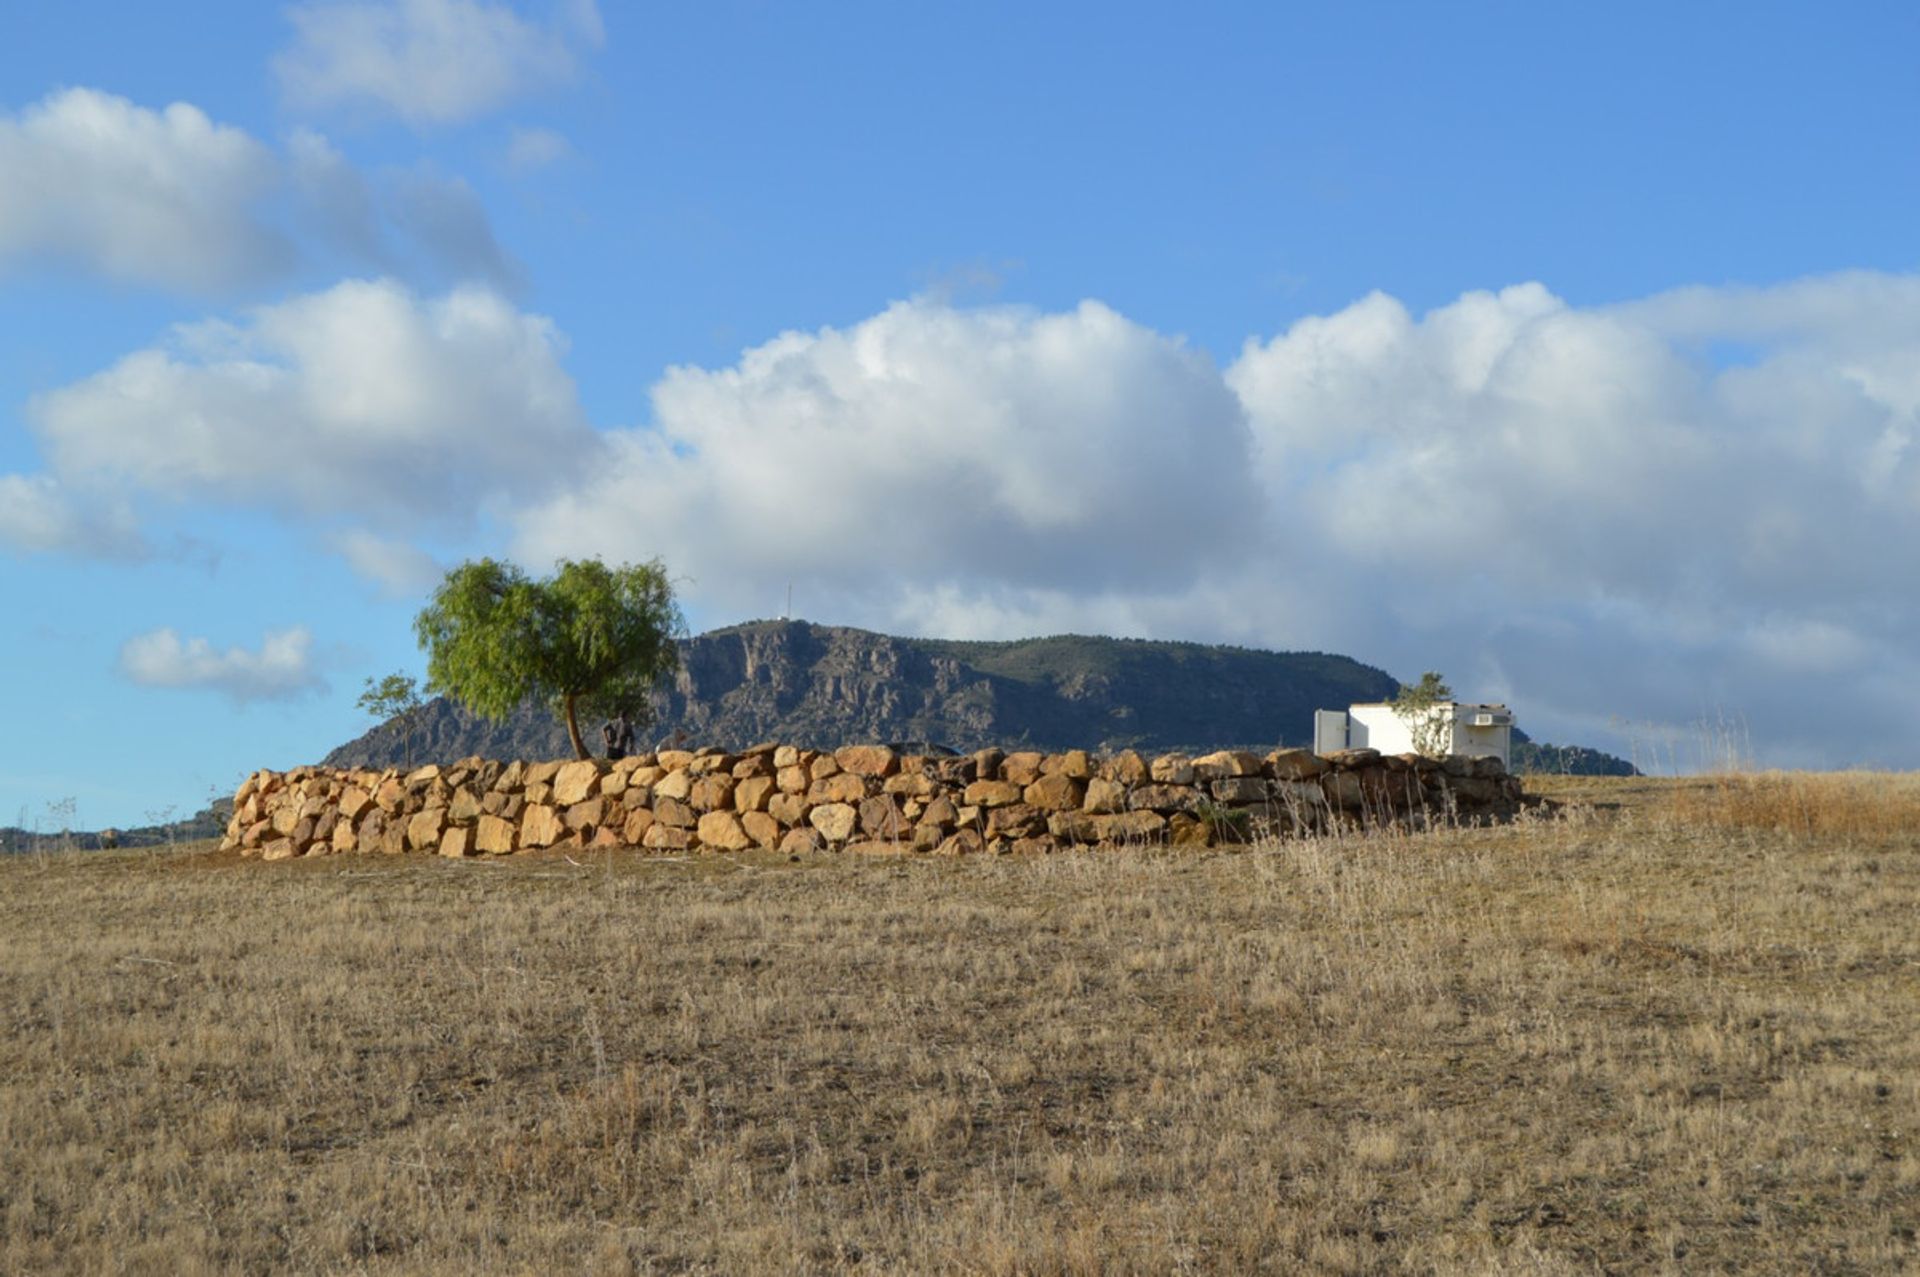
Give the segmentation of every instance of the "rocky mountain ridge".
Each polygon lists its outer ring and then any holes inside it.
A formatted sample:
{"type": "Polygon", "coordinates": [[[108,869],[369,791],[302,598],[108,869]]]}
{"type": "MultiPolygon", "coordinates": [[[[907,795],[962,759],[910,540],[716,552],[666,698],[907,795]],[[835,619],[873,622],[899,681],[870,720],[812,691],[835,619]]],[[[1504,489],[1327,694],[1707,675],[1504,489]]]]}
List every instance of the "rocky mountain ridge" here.
{"type": "MultiPolygon", "coordinates": [[[[994,643],[915,639],[798,621],[759,621],[717,630],[682,641],[680,670],[651,700],[652,721],[642,740],[686,740],[736,749],[771,738],[824,749],[852,742],[914,741],[964,751],[985,747],[1153,749],[1308,743],[1313,708],[1391,695],[1398,684],[1386,673],[1344,657],[1315,653],[1279,653],[1201,644],[1064,636],[994,643]]],[[[501,758],[561,757],[568,752],[564,730],[547,708],[528,703],[498,724],[479,719],[443,697],[408,716],[386,723],[326,756],[325,766],[385,766],[409,761],[420,763],[478,755],[501,758]]]]}
{"type": "MultiPolygon", "coordinates": [[[[985,747],[1165,751],[1310,744],[1313,710],[1392,697],[1399,684],[1386,672],[1336,654],[1275,652],[1218,645],[1069,635],[999,642],[903,638],[853,628],[774,620],[730,626],[681,641],[681,669],[651,700],[652,723],[640,733],[643,743],[687,742],[738,750],[769,739],[825,750],[851,743],[912,742],[966,752],[985,747]]],[[[560,758],[571,754],[564,729],[548,708],[527,702],[500,723],[480,719],[444,697],[388,722],[327,754],[323,767],[373,767],[453,761],[474,755],[502,759],[560,758]]],[[[582,723],[583,732],[597,745],[597,724],[582,723]]]]}

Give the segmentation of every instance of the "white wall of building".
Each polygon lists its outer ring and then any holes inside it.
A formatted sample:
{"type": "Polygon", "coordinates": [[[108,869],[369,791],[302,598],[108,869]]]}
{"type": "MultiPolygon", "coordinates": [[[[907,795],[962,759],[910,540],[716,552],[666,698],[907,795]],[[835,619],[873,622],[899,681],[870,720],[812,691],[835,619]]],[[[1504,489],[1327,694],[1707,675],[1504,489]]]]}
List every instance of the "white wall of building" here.
{"type": "MultiPolygon", "coordinates": [[[[1447,702],[1432,707],[1427,714],[1445,720],[1449,730],[1442,735],[1448,753],[1472,757],[1497,757],[1504,767],[1510,765],[1512,716],[1504,705],[1466,704],[1447,702]]],[[[1349,710],[1348,747],[1371,748],[1383,754],[1415,753],[1412,725],[1401,717],[1390,703],[1353,704],[1349,710]]]]}

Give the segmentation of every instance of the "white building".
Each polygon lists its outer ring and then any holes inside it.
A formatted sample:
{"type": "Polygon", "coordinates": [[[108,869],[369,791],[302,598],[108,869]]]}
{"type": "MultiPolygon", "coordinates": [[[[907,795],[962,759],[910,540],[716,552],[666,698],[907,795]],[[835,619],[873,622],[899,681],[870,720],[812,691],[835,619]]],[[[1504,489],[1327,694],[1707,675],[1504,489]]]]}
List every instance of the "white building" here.
{"type": "MultiPolygon", "coordinates": [[[[1403,718],[1390,702],[1353,704],[1348,711],[1317,711],[1315,719],[1315,753],[1324,754],[1345,748],[1371,748],[1385,755],[1419,752],[1415,743],[1415,730],[1423,720],[1403,718]]],[[[1505,705],[1444,702],[1427,709],[1424,719],[1435,723],[1432,733],[1436,753],[1499,759],[1503,767],[1510,766],[1512,715],[1505,705]]]]}

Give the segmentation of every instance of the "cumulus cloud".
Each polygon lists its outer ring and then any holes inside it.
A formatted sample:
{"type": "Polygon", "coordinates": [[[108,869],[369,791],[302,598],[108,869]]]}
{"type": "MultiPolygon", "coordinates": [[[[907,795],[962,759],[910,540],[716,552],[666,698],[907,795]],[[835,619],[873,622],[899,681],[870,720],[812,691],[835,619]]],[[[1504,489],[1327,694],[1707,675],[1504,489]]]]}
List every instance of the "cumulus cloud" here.
{"type": "Polygon", "coordinates": [[[134,352],[93,377],[37,397],[28,411],[55,473],[183,499],[202,499],[316,519],[349,518],[375,528],[464,527],[508,498],[530,499],[570,472],[592,446],[572,382],[560,365],[564,343],[549,320],[520,312],[492,291],[473,287],[426,299],[391,281],[348,281],[331,289],[252,310],[240,323],[210,322],[177,327],[165,345],[134,352]]]}
{"type": "Polygon", "coordinates": [[[901,303],[851,329],[787,334],[747,353],[733,369],[672,369],[653,391],[655,428],[612,433],[606,458],[583,484],[524,515],[520,547],[532,562],[590,552],[637,559],[657,552],[697,580],[700,596],[726,607],[771,609],[788,579],[870,616],[900,599],[904,586],[948,587],[970,593],[1091,590],[1123,584],[1130,591],[1175,591],[1240,539],[1262,514],[1246,463],[1249,439],[1239,407],[1208,359],[1095,303],[1052,316],[1008,307],[967,311],[922,301],[901,303]]]}
{"type": "Polygon", "coordinates": [[[525,94],[568,81],[575,73],[578,54],[603,43],[604,29],[592,0],[575,0],[546,23],[528,20],[508,5],[477,0],[395,0],[391,3],[330,0],[293,7],[288,15],[295,28],[295,43],[275,60],[275,69],[289,101],[305,110],[345,109],[392,114],[416,127],[451,124],[475,118],[525,94]]]}
{"type": "Polygon", "coordinates": [[[115,281],[149,283],[198,291],[232,287],[286,270],[296,256],[292,244],[256,211],[277,182],[278,164],[272,151],[240,129],[216,124],[191,104],[176,103],[156,112],[92,89],[58,91],[14,116],[0,116],[0,258],[42,257],[84,267],[115,281]]]}
{"type": "Polygon", "coordinates": [[[1061,315],[907,302],[846,330],[785,334],[724,369],[675,368],[656,385],[651,425],[608,435],[606,459],[585,482],[524,509],[518,520],[520,556],[664,554],[709,615],[773,615],[792,580],[803,615],[912,632],[994,636],[1079,629],[1345,651],[1405,675],[1440,667],[1464,694],[1512,700],[1538,735],[1668,751],[1699,722],[1740,720],[1761,758],[1788,763],[1920,763],[1909,725],[1920,711],[1920,665],[1908,637],[1920,619],[1904,585],[1920,564],[1920,470],[1910,443],[1920,417],[1920,279],[1856,273],[1761,289],[1693,289],[1613,307],[1573,307],[1537,283],[1467,296],[1420,316],[1382,294],[1249,343],[1227,369],[1092,302],[1061,315]]]}
{"type": "Polygon", "coordinates": [[[79,557],[133,562],[151,558],[154,551],[140,531],[130,505],[119,496],[75,496],[50,475],[0,474],[0,547],[19,553],[64,553],[79,557]]]}
{"type": "Polygon", "coordinates": [[[303,267],[341,264],[434,281],[484,280],[508,287],[518,281],[518,267],[498,244],[483,206],[465,183],[419,165],[362,173],[317,132],[298,130],[279,150],[182,102],[156,110],[89,88],[56,91],[16,114],[0,116],[0,267],[41,265],[84,271],[112,281],[198,294],[221,294],[286,279],[303,267]]]}
{"type": "Polygon", "coordinates": [[[183,639],[172,628],[162,628],[132,637],[123,644],[119,656],[119,671],[133,683],[149,687],[204,690],[222,693],[238,704],[267,700],[289,700],[326,689],[314,663],[312,635],[304,625],[268,632],[257,652],[237,646],[218,651],[206,638],[183,639]]]}

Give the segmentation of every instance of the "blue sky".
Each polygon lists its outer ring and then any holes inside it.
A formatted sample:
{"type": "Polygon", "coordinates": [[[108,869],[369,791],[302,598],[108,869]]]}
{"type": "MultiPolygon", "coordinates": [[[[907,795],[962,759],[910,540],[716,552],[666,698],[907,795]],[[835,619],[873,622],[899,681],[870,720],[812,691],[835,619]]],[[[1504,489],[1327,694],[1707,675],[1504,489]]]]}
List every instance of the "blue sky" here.
{"type": "Polygon", "coordinates": [[[0,825],[73,796],[83,827],[195,809],[254,766],[308,762],[367,725],[352,703],[365,676],[421,667],[409,623],[437,569],[472,555],[666,557],[697,629],[795,609],[816,621],[961,637],[1102,631],[1345,652],[1408,679],[1438,667],[1463,695],[1509,700],[1532,732],[1685,766],[1730,725],[1758,761],[1797,766],[1915,766],[1920,495],[1920,262],[1915,259],[1920,12],[1907,5],[694,5],[313,0],[299,5],[17,5],[0,38],[0,572],[14,623],[0,627],[0,825]]]}

